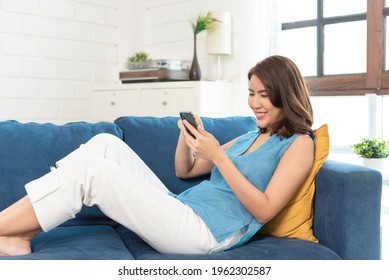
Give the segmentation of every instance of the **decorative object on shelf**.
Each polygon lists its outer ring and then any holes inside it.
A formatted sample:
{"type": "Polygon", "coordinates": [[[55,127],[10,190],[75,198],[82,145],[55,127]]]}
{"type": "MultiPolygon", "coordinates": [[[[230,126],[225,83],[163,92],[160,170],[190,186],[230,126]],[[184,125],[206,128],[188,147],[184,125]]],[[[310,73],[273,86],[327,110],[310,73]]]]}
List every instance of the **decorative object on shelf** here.
{"type": "Polygon", "coordinates": [[[211,30],[207,31],[207,53],[210,55],[217,55],[217,80],[219,81],[221,80],[220,71],[220,55],[230,55],[231,53],[232,36],[231,19],[231,13],[228,11],[213,11],[209,13],[211,18],[215,19],[215,26],[211,30]]]}
{"type": "Polygon", "coordinates": [[[136,69],[143,69],[150,68],[152,67],[152,63],[150,55],[145,52],[141,51],[135,53],[130,57],[128,58],[127,63],[127,69],[131,70],[136,69]]]}
{"type": "Polygon", "coordinates": [[[215,24],[215,19],[214,19],[210,17],[210,13],[209,12],[205,15],[201,13],[197,16],[197,18],[191,22],[192,27],[194,36],[194,53],[192,62],[191,67],[189,71],[189,76],[190,80],[200,80],[201,78],[201,71],[197,56],[197,34],[205,30],[209,30],[213,28],[215,24]]]}
{"type": "Polygon", "coordinates": [[[185,81],[189,80],[189,70],[190,62],[191,61],[158,59],[159,60],[153,60],[137,62],[131,62],[132,66],[127,68],[129,70],[119,72],[119,77],[122,83],[149,82],[176,81],[185,81]],[[138,64],[140,63],[148,63],[146,64],[138,64]]]}
{"type": "Polygon", "coordinates": [[[383,174],[389,172],[389,141],[381,140],[377,138],[371,138],[373,139],[366,138],[362,138],[360,142],[352,145],[353,151],[356,154],[362,157],[363,165],[370,167],[379,171],[383,174]]]}

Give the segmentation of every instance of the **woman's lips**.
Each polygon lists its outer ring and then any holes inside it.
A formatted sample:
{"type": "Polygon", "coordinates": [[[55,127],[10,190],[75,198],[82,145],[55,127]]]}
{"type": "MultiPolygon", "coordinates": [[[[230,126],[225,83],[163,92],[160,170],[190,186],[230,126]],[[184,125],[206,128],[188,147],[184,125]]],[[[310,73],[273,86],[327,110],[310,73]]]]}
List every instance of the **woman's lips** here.
{"type": "Polygon", "coordinates": [[[266,114],[265,112],[258,112],[260,113],[255,113],[257,119],[259,119],[259,120],[264,118],[266,114]]]}

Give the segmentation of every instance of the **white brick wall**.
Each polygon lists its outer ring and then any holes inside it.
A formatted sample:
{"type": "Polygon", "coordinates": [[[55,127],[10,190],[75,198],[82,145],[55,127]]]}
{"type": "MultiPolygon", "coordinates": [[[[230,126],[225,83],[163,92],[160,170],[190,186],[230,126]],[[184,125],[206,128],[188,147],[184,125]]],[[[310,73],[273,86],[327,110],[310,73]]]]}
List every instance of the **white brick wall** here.
{"type": "MultiPolygon", "coordinates": [[[[251,44],[254,37],[259,38],[263,46],[262,38],[266,35],[263,27],[250,24],[249,18],[254,16],[245,14],[253,4],[259,2],[264,6],[267,0],[190,0],[150,0],[146,1],[134,0],[0,0],[0,120],[15,119],[22,121],[30,121],[62,123],[73,121],[90,119],[91,90],[96,86],[119,83],[118,72],[123,69],[126,58],[135,52],[142,50],[150,53],[153,59],[179,59],[191,61],[193,56],[193,38],[189,20],[201,11],[206,12],[210,10],[228,10],[232,12],[233,31],[233,55],[222,58],[221,74],[223,79],[236,82],[242,82],[242,86],[237,88],[236,102],[237,112],[246,110],[245,98],[246,90],[246,73],[251,65],[267,55],[266,48],[246,51],[246,46],[251,44]]],[[[216,80],[216,57],[206,54],[206,31],[198,36],[198,55],[204,80],[216,80]]],[[[260,6],[261,17],[266,17],[265,9],[260,6]]]]}
{"type": "MultiPolygon", "coordinates": [[[[246,102],[247,90],[247,73],[253,65],[270,54],[270,44],[266,41],[268,26],[262,22],[268,23],[272,21],[272,15],[269,11],[273,1],[261,0],[214,0],[210,1],[204,0],[187,1],[167,0],[151,0],[146,2],[144,10],[146,20],[144,45],[153,58],[183,59],[191,61],[193,56],[193,35],[190,24],[190,20],[196,17],[199,12],[218,11],[231,11],[232,19],[232,55],[221,57],[221,79],[234,82],[235,88],[233,114],[251,114],[246,102]]],[[[207,55],[206,44],[206,32],[201,32],[197,38],[197,55],[200,65],[203,80],[217,80],[217,56],[207,55]]]]}
{"type": "Polygon", "coordinates": [[[40,81],[36,79],[26,78],[4,78],[2,85],[3,95],[4,99],[40,99],[40,81]]]}
{"type": "Polygon", "coordinates": [[[123,41],[119,17],[119,11],[127,7],[126,0],[0,0],[0,120],[15,119],[22,121],[30,121],[62,123],[72,121],[89,119],[91,91],[95,83],[109,83],[118,82],[118,73],[123,63],[118,55],[120,42],[123,41]]]}
{"type": "Polygon", "coordinates": [[[0,10],[0,32],[6,32],[17,33],[21,32],[21,20],[19,16],[15,14],[9,13],[4,12],[0,10]]]}

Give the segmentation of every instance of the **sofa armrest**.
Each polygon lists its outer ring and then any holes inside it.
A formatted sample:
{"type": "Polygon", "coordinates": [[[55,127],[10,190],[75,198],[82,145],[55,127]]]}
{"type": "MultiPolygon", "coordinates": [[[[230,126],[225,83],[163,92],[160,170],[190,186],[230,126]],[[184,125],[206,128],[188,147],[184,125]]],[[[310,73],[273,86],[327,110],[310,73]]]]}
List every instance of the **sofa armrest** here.
{"type": "Polygon", "coordinates": [[[382,180],[381,173],[367,167],[349,164],[333,161],[327,161],[320,170],[316,178],[316,189],[314,205],[314,233],[320,243],[328,247],[334,251],[344,259],[380,259],[380,226],[381,204],[382,180]]]}

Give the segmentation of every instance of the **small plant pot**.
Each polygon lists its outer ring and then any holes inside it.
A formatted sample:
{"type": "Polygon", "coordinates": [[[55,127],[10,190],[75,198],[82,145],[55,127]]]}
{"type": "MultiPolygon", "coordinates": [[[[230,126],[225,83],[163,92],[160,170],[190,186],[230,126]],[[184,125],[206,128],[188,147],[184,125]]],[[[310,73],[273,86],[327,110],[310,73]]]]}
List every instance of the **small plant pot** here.
{"type": "Polygon", "coordinates": [[[153,61],[149,60],[147,61],[129,62],[127,62],[127,69],[130,70],[146,69],[153,68],[153,61]]]}
{"type": "Polygon", "coordinates": [[[389,173],[389,158],[373,158],[369,159],[365,158],[362,158],[363,162],[364,165],[373,169],[380,171],[383,175],[389,173]]]}

